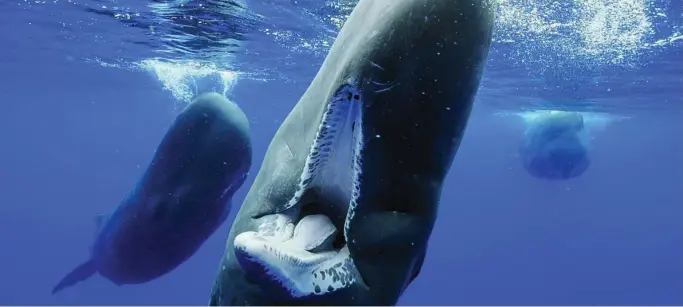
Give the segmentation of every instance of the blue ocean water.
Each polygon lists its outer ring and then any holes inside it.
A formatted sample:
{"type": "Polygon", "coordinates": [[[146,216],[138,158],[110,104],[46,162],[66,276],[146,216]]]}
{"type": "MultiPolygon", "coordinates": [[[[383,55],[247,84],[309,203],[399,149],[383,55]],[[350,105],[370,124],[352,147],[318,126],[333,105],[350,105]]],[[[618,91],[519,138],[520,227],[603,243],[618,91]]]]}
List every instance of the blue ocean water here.
{"type": "MultiPolygon", "coordinates": [[[[422,272],[399,301],[404,305],[683,305],[683,3],[679,0],[591,0],[549,1],[499,0],[493,47],[466,134],[444,186],[439,215],[422,272]],[[592,135],[591,166],[581,177],[552,182],[533,177],[524,170],[517,152],[526,126],[540,111],[580,111],[592,135]]],[[[241,106],[251,123],[255,162],[248,180],[235,196],[230,221],[247,193],[273,134],[310,83],[355,1],[289,0],[51,0],[6,0],[0,1],[0,164],[0,305],[206,305],[231,222],[226,222],[191,259],[166,276],[142,285],[118,287],[98,276],[52,296],[49,291],[61,277],[86,258],[95,230],[95,217],[114,208],[137,181],[174,116],[198,93],[216,90],[241,106]]]]}

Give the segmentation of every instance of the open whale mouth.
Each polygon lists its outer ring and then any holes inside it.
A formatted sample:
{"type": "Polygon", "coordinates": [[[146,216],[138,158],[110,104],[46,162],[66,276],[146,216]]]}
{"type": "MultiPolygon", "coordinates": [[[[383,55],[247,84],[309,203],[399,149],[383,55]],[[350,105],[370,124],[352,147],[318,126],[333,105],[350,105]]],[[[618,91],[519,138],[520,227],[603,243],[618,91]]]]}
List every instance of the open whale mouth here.
{"type": "Polygon", "coordinates": [[[296,191],[290,200],[276,209],[274,213],[256,218],[261,222],[258,231],[245,232],[236,236],[234,241],[235,255],[247,278],[268,289],[269,294],[290,297],[301,297],[328,293],[345,288],[362,281],[346,247],[349,220],[353,217],[359,192],[362,139],[362,99],[358,88],[344,84],[332,97],[325,110],[305,163],[296,191]]]}

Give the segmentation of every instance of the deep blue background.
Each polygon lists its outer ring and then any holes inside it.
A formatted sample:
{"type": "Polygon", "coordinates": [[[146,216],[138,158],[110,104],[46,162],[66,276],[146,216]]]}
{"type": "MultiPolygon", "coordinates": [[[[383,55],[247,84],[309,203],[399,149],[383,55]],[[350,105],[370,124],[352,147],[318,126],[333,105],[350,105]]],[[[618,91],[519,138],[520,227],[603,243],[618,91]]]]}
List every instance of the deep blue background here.
{"type": "MultiPolygon", "coordinates": [[[[479,99],[464,140],[444,187],[439,216],[422,273],[407,291],[400,303],[409,305],[470,304],[554,304],[683,305],[683,146],[681,112],[643,112],[641,116],[611,124],[604,132],[594,134],[593,164],[583,177],[566,182],[547,182],[534,179],[523,171],[515,153],[524,127],[517,117],[494,117],[479,99]]],[[[111,210],[136,182],[177,111],[171,98],[151,75],[70,61],[59,55],[34,55],[6,50],[0,82],[0,305],[68,304],[73,305],[205,305],[230,226],[227,222],[189,261],[164,277],[144,285],[118,287],[98,276],[54,296],[49,291],[65,273],[86,259],[95,227],[94,216],[111,210]]],[[[231,96],[243,109],[252,122],[255,161],[249,180],[234,198],[240,205],[257,171],[271,137],[308,84],[243,80],[237,83],[231,96]]]]}
{"type": "MultiPolygon", "coordinates": [[[[683,305],[683,84],[681,43],[649,53],[643,52],[641,65],[611,69],[576,64],[575,80],[551,80],[554,72],[562,76],[565,67],[552,67],[543,74],[535,72],[543,68],[522,62],[549,53],[541,47],[528,57],[505,57],[505,45],[493,53],[466,135],[444,186],[439,215],[422,272],[400,300],[403,305],[683,305]],[[494,116],[502,109],[510,111],[533,100],[555,100],[579,104],[575,97],[596,100],[601,109],[626,114],[632,118],[614,122],[594,134],[592,164],[583,176],[570,181],[548,182],[532,178],[523,169],[516,153],[525,127],[517,116],[494,116]]],[[[0,1],[0,305],[206,305],[230,226],[227,221],[188,262],[162,278],[143,285],[118,287],[97,276],[53,296],[49,291],[66,273],[85,260],[95,231],[95,216],[110,211],[136,183],[173,118],[182,107],[152,74],[83,63],[80,56],[154,53],[146,46],[120,43],[134,31],[111,19],[93,21],[92,14],[66,9],[72,2],[30,6],[33,1],[0,1]],[[60,21],[70,21],[64,29],[60,21]]],[[[264,35],[256,33],[250,48],[258,51],[240,59],[245,63],[255,63],[289,75],[294,81],[240,79],[229,97],[240,105],[250,119],[254,143],[254,162],[249,180],[235,196],[233,217],[253,180],[271,138],[314,75],[322,60],[292,53],[278,58],[285,51],[270,44],[257,45],[264,35]]],[[[276,22],[291,22],[290,26],[308,27],[290,16],[305,15],[294,9],[276,22]]],[[[670,26],[681,13],[680,0],[671,0],[670,26]]],[[[253,1],[262,12],[270,5],[268,1],[253,1]]]]}

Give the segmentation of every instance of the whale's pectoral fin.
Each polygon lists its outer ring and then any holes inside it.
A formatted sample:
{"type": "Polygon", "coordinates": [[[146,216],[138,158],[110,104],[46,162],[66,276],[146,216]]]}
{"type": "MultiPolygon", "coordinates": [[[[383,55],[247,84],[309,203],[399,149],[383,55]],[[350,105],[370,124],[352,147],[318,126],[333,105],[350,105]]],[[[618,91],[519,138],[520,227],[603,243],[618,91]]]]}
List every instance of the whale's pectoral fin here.
{"type": "Polygon", "coordinates": [[[93,259],[91,259],[77,267],[69,273],[53,288],[52,293],[53,294],[84,280],[86,280],[97,272],[97,268],[95,263],[93,259]]]}

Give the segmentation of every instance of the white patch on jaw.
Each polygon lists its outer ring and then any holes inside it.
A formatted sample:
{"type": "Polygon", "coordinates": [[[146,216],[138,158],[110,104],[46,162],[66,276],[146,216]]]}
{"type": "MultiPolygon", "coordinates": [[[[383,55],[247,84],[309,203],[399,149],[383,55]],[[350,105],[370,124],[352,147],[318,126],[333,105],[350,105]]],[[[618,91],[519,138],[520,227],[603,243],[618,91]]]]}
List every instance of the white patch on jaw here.
{"type": "Polygon", "coordinates": [[[332,258],[338,253],[334,251],[319,253],[311,253],[289,242],[279,242],[259,235],[255,232],[245,232],[236,236],[234,242],[236,250],[242,253],[243,257],[247,260],[262,267],[269,279],[276,282],[289,292],[292,297],[299,297],[312,294],[307,292],[307,289],[312,288],[310,283],[305,283],[312,275],[311,270],[322,263],[332,258]]]}
{"type": "Polygon", "coordinates": [[[358,272],[346,247],[339,252],[333,251],[318,253],[311,253],[302,249],[291,242],[280,242],[274,241],[267,237],[263,237],[254,232],[245,232],[235,237],[235,247],[245,260],[260,266],[271,281],[277,284],[293,298],[298,298],[313,295],[321,295],[349,287],[360,280],[358,272]]]}

